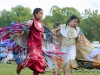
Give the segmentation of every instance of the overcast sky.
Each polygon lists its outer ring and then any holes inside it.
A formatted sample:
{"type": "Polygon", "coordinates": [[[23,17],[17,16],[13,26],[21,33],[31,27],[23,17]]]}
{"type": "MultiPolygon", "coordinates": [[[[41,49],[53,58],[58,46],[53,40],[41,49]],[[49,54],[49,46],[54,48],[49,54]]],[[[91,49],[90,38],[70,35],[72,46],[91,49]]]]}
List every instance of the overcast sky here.
{"type": "Polygon", "coordinates": [[[50,8],[54,5],[57,5],[59,7],[72,7],[76,8],[81,14],[85,9],[89,9],[89,8],[93,10],[99,9],[98,10],[100,14],[100,0],[0,0],[0,11],[4,10],[2,9],[11,10],[11,8],[16,6],[19,5],[23,5],[24,7],[28,7],[32,10],[37,7],[39,7],[43,9],[44,11],[44,15],[48,15],[49,13],[50,8]]]}

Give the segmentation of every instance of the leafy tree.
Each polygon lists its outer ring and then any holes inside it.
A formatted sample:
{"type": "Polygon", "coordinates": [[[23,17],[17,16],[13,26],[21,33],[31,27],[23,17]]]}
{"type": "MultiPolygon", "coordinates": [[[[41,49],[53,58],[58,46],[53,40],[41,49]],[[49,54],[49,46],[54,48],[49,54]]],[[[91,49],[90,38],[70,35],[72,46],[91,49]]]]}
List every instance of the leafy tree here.
{"type": "Polygon", "coordinates": [[[14,15],[14,17],[13,18],[17,21],[21,22],[26,21],[32,18],[32,16],[30,8],[27,8],[26,6],[26,8],[21,5],[19,5],[15,7],[12,7],[12,11],[11,11],[14,15]]]}
{"type": "Polygon", "coordinates": [[[12,22],[20,21],[18,22],[24,22],[32,18],[32,14],[30,8],[24,7],[21,5],[17,5],[19,6],[13,7],[12,6],[11,11],[8,11],[4,9],[5,10],[0,11],[0,27],[5,27],[7,26],[12,22]]]}
{"type": "Polygon", "coordinates": [[[62,22],[62,23],[66,23],[66,22],[70,18],[71,15],[77,15],[77,16],[82,19],[82,18],[78,10],[74,8],[71,7],[64,7],[64,8],[61,8],[55,5],[55,6],[52,6],[50,10],[50,15],[46,16],[43,20],[44,22],[47,22],[46,24],[47,24],[47,26],[50,26],[50,28],[53,28],[53,25],[49,25],[49,24],[55,24],[56,22],[62,22]],[[48,19],[50,20],[47,22],[48,19]],[[51,23],[48,23],[48,22],[51,22],[51,23]],[[49,17],[49,18],[48,17],[49,17]]]}
{"type": "Polygon", "coordinates": [[[0,14],[0,27],[4,27],[9,24],[10,24],[11,21],[10,16],[11,16],[9,11],[8,11],[4,9],[4,10],[0,12],[1,16],[0,14]]]}
{"type": "Polygon", "coordinates": [[[83,31],[86,36],[90,41],[95,41],[93,40],[98,41],[100,41],[99,36],[100,38],[100,35],[98,35],[100,32],[100,28],[99,30],[100,26],[100,20],[99,22],[100,18],[100,15],[99,15],[97,10],[91,11],[90,9],[86,9],[83,16],[83,20],[81,24],[82,25],[80,25],[83,30],[83,31]]]}

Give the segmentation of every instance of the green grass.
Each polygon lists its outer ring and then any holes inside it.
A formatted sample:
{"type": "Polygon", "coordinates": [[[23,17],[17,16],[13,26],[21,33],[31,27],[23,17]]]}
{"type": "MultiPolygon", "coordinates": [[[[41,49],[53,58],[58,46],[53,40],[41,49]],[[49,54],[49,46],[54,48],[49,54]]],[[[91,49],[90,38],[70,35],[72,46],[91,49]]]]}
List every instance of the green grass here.
{"type": "MultiPolygon", "coordinates": [[[[18,75],[16,73],[16,69],[17,65],[15,64],[1,64],[0,62],[0,75],[18,75]]],[[[20,75],[33,75],[33,73],[30,69],[26,68],[22,70],[20,75]]],[[[46,74],[48,75],[53,75],[51,73],[48,73],[44,74],[41,75],[47,75],[46,74]]]]}
{"type": "MultiPolygon", "coordinates": [[[[0,75],[17,75],[16,72],[16,66],[13,62],[13,64],[0,64],[0,75]]],[[[98,70],[92,69],[94,70],[89,70],[85,69],[85,71],[81,70],[73,70],[73,74],[71,75],[100,75],[100,69],[98,70]]],[[[32,71],[30,69],[26,68],[22,70],[20,75],[33,75],[32,71]]],[[[54,75],[50,72],[46,72],[45,74],[40,74],[43,75],[54,75]]],[[[62,75],[63,75],[63,74],[62,73],[62,75]]]]}

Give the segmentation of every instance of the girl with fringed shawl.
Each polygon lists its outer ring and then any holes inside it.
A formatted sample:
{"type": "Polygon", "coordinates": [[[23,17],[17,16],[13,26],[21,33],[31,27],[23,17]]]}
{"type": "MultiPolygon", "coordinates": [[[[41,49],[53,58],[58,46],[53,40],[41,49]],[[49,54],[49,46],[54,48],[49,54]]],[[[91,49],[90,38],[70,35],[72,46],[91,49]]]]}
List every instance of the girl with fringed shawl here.
{"type": "Polygon", "coordinates": [[[57,42],[59,43],[59,47],[61,51],[62,52],[67,54],[65,55],[63,55],[62,57],[63,63],[62,61],[62,66],[61,70],[62,69],[64,73],[64,75],[71,75],[71,72],[72,68],[77,68],[78,66],[76,60],[75,60],[77,56],[77,59],[86,59],[85,58],[93,49],[94,51],[94,48],[90,43],[85,37],[80,27],[76,26],[79,22],[80,22],[78,17],[74,15],[72,15],[69,20],[68,20],[66,24],[63,24],[53,30],[52,30],[55,34],[56,32],[57,42]],[[76,57],[76,53],[77,51],[77,55],[76,57]],[[81,58],[79,57],[81,56],[81,58]],[[80,54],[81,52],[81,55],[80,54]]]}
{"type": "Polygon", "coordinates": [[[27,57],[25,61],[23,63],[19,63],[17,67],[17,74],[20,74],[20,72],[24,67],[28,67],[29,68],[33,71],[33,75],[39,75],[39,73],[44,73],[45,71],[45,64],[44,57],[42,55],[42,35],[44,31],[44,28],[42,23],[41,20],[43,16],[43,10],[40,8],[35,8],[33,12],[33,14],[35,18],[32,20],[31,21],[33,22],[28,22],[24,25],[28,25],[30,28],[30,29],[27,45],[28,49],[27,53],[27,57]]]}
{"type": "Polygon", "coordinates": [[[66,24],[62,25],[61,25],[52,31],[55,32],[56,30],[57,40],[58,44],[59,42],[59,47],[61,51],[62,52],[67,54],[62,56],[63,61],[62,64],[62,68],[64,72],[64,75],[70,75],[71,73],[71,69],[73,68],[77,68],[77,65],[78,67],[76,60],[75,62],[76,52],[76,39],[80,30],[80,29],[77,25],[76,27],[77,23],[79,23],[80,22],[78,17],[74,15],[72,15],[69,20],[68,20],[66,24]]]}

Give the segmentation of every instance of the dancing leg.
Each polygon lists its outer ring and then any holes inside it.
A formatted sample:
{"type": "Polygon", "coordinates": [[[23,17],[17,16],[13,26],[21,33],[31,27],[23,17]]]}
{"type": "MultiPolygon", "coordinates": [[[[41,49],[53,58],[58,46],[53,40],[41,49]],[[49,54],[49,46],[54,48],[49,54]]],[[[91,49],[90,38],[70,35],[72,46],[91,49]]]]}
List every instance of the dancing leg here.
{"type": "Polygon", "coordinates": [[[17,74],[19,75],[21,71],[23,68],[22,63],[18,63],[16,71],[17,74]]]}
{"type": "Polygon", "coordinates": [[[34,75],[39,75],[39,73],[34,71],[33,74],[34,75]]]}

